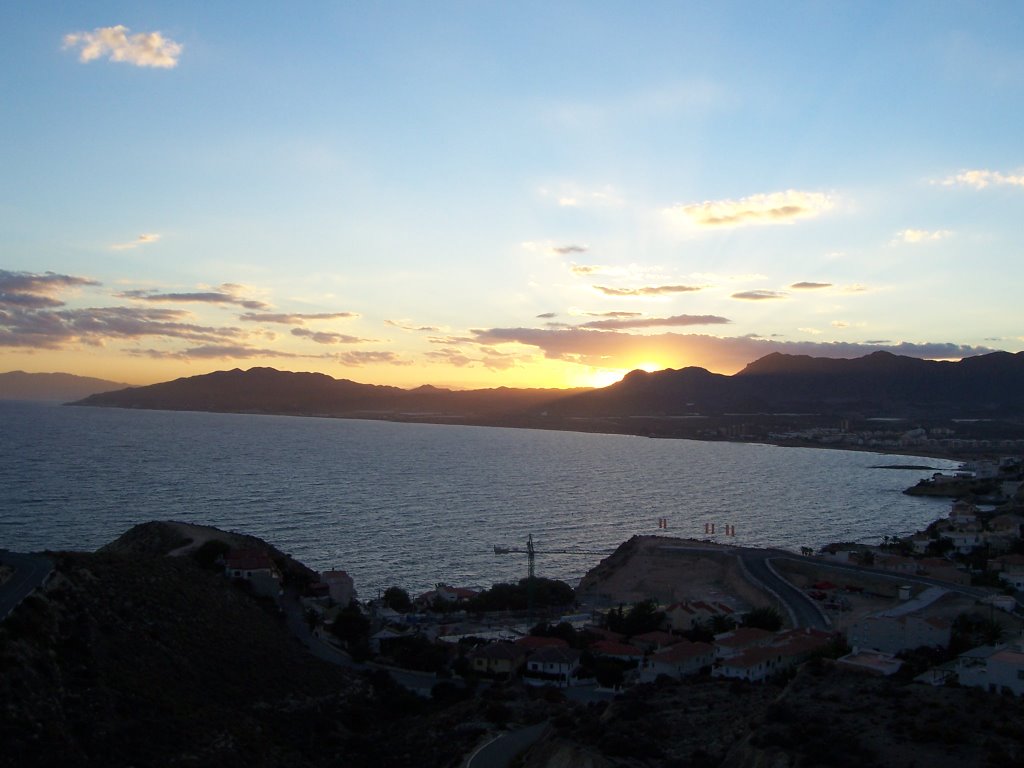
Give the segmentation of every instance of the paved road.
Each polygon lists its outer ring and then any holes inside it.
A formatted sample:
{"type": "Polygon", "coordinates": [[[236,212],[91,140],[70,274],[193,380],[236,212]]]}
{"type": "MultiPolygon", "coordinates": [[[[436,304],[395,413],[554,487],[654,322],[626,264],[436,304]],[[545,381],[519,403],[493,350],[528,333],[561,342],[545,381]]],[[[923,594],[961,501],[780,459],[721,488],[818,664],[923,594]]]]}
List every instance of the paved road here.
{"type": "Polygon", "coordinates": [[[770,550],[752,550],[744,549],[736,554],[749,575],[777,596],[789,614],[794,627],[809,627],[821,630],[831,629],[831,623],[816,603],[802,591],[780,576],[771,565],[772,560],[778,559],[778,552],[770,550]]]}
{"type": "MultiPolygon", "coordinates": [[[[776,594],[796,627],[810,627],[826,630],[830,628],[830,622],[818,604],[780,575],[771,563],[785,561],[808,563],[816,567],[837,570],[900,584],[941,587],[948,591],[978,599],[992,595],[995,590],[959,585],[923,576],[891,573],[853,564],[830,562],[824,558],[799,556],[782,550],[762,549],[752,549],[737,547],[731,550],[724,549],[718,550],[724,555],[733,555],[739,560],[749,576],[776,594]]],[[[679,546],[666,546],[666,550],[695,552],[707,555],[711,550],[707,548],[679,546]]]]}
{"type": "Polygon", "coordinates": [[[548,726],[546,721],[535,725],[502,734],[486,744],[471,755],[465,763],[465,768],[506,768],[511,765],[515,758],[541,738],[548,726]]]}
{"type": "Polygon", "coordinates": [[[47,556],[15,553],[7,551],[0,551],[0,562],[13,568],[14,572],[11,578],[0,587],[0,621],[6,618],[13,609],[29,594],[36,588],[42,585],[53,569],[54,563],[47,556]]]}

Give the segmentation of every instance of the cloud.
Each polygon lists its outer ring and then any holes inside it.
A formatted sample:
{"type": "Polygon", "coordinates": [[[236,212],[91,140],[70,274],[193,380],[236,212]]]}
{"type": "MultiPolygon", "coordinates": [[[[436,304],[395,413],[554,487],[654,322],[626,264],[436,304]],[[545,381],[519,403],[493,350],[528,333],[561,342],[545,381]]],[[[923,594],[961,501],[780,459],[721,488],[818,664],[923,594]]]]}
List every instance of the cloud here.
{"type": "Polygon", "coordinates": [[[787,190],[788,191],[754,195],[738,200],[707,201],[703,203],[673,206],[669,212],[680,214],[699,227],[732,227],[759,224],[787,223],[797,219],[812,218],[832,208],[833,204],[829,196],[822,193],[787,190]]]}
{"type": "Polygon", "coordinates": [[[396,353],[389,351],[351,351],[338,354],[334,357],[340,362],[350,366],[361,366],[367,364],[411,365],[413,361],[403,361],[396,353]]]}
{"type": "Polygon", "coordinates": [[[303,325],[306,321],[357,318],[361,316],[356,312],[317,313],[259,313],[249,312],[239,316],[239,320],[250,322],[262,322],[292,325],[303,325]]]}
{"type": "Polygon", "coordinates": [[[110,246],[113,250],[127,250],[136,248],[140,246],[157,242],[161,239],[161,235],[156,233],[145,233],[139,235],[136,239],[125,243],[121,243],[110,246]]]}
{"type": "Polygon", "coordinates": [[[240,359],[263,358],[286,358],[309,357],[270,349],[250,347],[243,345],[205,345],[178,351],[171,351],[151,349],[141,350],[128,349],[123,351],[135,356],[141,356],[159,359],[177,359],[181,360],[198,359],[240,359]]]}
{"type": "Polygon", "coordinates": [[[940,230],[930,231],[915,229],[905,229],[898,233],[894,238],[893,243],[901,242],[914,244],[923,242],[940,240],[950,236],[953,233],[949,230],[940,230]]]}
{"type": "Polygon", "coordinates": [[[536,316],[537,319],[551,319],[557,317],[557,314],[554,312],[546,312],[536,316]]]}
{"type": "Polygon", "coordinates": [[[711,315],[688,315],[684,314],[665,318],[637,318],[609,319],[590,321],[582,324],[577,327],[584,328],[613,330],[620,329],[658,327],[670,327],[717,324],[728,324],[732,322],[728,319],[723,317],[711,315]]]}
{"type": "Polygon", "coordinates": [[[398,328],[402,330],[413,332],[430,332],[435,333],[440,332],[440,328],[433,326],[417,326],[409,321],[407,320],[400,320],[396,321],[392,320],[386,320],[383,322],[387,325],[398,328]]]}
{"type": "Polygon", "coordinates": [[[539,190],[540,196],[547,199],[554,199],[559,207],[576,207],[580,208],[601,207],[621,207],[625,202],[619,193],[610,185],[587,189],[575,184],[564,184],[556,190],[544,187],[539,190]]]}
{"type": "Polygon", "coordinates": [[[732,294],[732,298],[743,300],[752,300],[757,301],[762,300],[781,299],[787,296],[784,292],[775,291],[763,289],[756,289],[732,294]]]}
{"type": "Polygon", "coordinates": [[[596,317],[621,318],[638,317],[643,314],[639,312],[621,311],[609,311],[605,312],[587,312],[581,313],[587,316],[596,317]]]}
{"type": "Polygon", "coordinates": [[[781,341],[750,337],[732,337],[722,338],[699,334],[666,333],[650,335],[633,334],[617,331],[586,329],[493,328],[473,331],[478,343],[495,345],[513,343],[539,348],[547,358],[606,368],[628,367],[643,359],[658,359],[670,365],[687,365],[698,359],[710,370],[728,372],[738,371],[748,363],[772,352],[835,358],[853,358],[882,350],[908,356],[929,359],[954,359],[992,352],[991,348],[947,343],[922,343],[874,344],[847,342],[781,341]]]}
{"type": "Polygon", "coordinates": [[[985,170],[966,170],[937,182],[943,186],[966,186],[978,189],[983,189],[989,186],[1017,186],[1024,187],[1024,171],[1010,174],[1005,174],[999,171],[985,170]]]}
{"type": "Polygon", "coordinates": [[[565,255],[573,253],[584,253],[589,249],[585,246],[576,245],[559,246],[551,247],[553,251],[558,254],[565,255]]]}
{"type": "Polygon", "coordinates": [[[64,302],[57,297],[62,291],[79,287],[101,285],[98,281],[87,278],[66,275],[49,272],[42,273],[18,272],[0,269],[0,308],[11,307],[34,309],[63,306],[64,302]]]}
{"type": "Polygon", "coordinates": [[[291,332],[292,336],[307,338],[319,344],[351,344],[367,342],[372,340],[363,339],[353,336],[344,334],[325,332],[317,332],[302,328],[294,328],[291,332]]]}
{"type": "Polygon", "coordinates": [[[245,336],[238,328],[202,326],[187,321],[188,313],[181,310],[154,308],[122,307],[103,307],[68,310],[54,310],[17,309],[6,312],[0,317],[0,346],[33,348],[56,349],[79,343],[94,346],[101,346],[109,339],[139,339],[145,337],[155,337],[186,340],[198,343],[219,344],[245,336]]]}
{"type": "Polygon", "coordinates": [[[822,289],[832,287],[832,283],[810,282],[802,281],[790,285],[790,289],[803,290],[811,290],[822,289]]]}
{"type": "Polygon", "coordinates": [[[823,331],[810,327],[801,327],[797,329],[798,331],[812,335],[820,335],[823,331]]]}
{"type": "Polygon", "coordinates": [[[830,323],[831,326],[835,328],[841,329],[850,327],[851,324],[849,322],[840,320],[835,320],[830,323]]]}
{"type": "Polygon", "coordinates": [[[130,290],[117,294],[118,297],[141,301],[154,302],[188,303],[192,302],[225,305],[236,305],[248,309],[257,310],[266,309],[269,305],[258,300],[246,299],[238,295],[242,287],[234,284],[226,283],[220,286],[219,290],[187,293],[182,292],[168,293],[158,293],[148,290],[130,290]]]}
{"type": "Polygon", "coordinates": [[[594,285],[594,289],[608,296],[650,296],[689,292],[693,292],[702,290],[703,286],[675,285],[652,286],[637,288],[616,288],[594,285]]]}
{"type": "Polygon", "coordinates": [[[129,29],[122,25],[117,26],[96,28],[90,32],[76,32],[65,35],[63,41],[64,49],[80,49],[79,58],[80,62],[90,62],[106,55],[109,61],[126,63],[141,67],[174,68],[183,49],[181,44],[163,36],[159,31],[129,35],[129,29]]]}
{"type": "Polygon", "coordinates": [[[493,371],[507,370],[515,366],[518,361],[524,358],[520,355],[503,353],[493,349],[485,348],[480,349],[481,357],[472,357],[460,349],[450,347],[425,353],[425,357],[432,360],[462,368],[480,366],[493,371]]]}

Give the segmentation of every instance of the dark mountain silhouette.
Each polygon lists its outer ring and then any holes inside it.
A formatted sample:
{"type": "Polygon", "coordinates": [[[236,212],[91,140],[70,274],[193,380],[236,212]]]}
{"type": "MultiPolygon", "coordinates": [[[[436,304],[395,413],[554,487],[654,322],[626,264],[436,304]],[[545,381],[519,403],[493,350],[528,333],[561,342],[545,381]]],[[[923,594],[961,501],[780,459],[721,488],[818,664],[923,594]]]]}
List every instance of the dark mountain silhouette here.
{"type": "Polygon", "coordinates": [[[363,384],[318,373],[296,373],[267,368],[253,368],[246,371],[237,369],[178,379],[169,382],[93,395],[75,404],[86,405],[159,409],[345,416],[349,415],[494,416],[528,410],[568,393],[564,390],[526,389],[505,388],[459,391],[427,386],[407,390],[395,387],[363,384]]]}
{"type": "Polygon", "coordinates": [[[362,384],[317,373],[290,373],[269,368],[223,371],[153,385],[91,395],[76,404],[161,409],[347,416],[433,420],[461,419],[478,423],[505,423],[518,418],[521,424],[575,429],[557,420],[700,415],[805,413],[948,418],[998,418],[1024,415],[1024,353],[994,353],[957,362],[936,362],[878,352],[856,359],[817,358],[774,353],[756,361],[731,377],[694,367],[656,372],[633,371],[617,383],[599,390],[497,389],[458,391],[426,386],[412,389],[362,384]]]}
{"type": "Polygon", "coordinates": [[[0,374],[0,399],[13,400],[54,401],[62,402],[85,397],[89,395],[127,386],[122,383],[96,378],[78,376],[65,373],[27,373],[19,370],[0,374]]]}
{"type": "Polygon", "coordinates": [[[919,414],[988,417],[1024,414],[1024,353],[998,352],[954,362],[929,361],[877,351],[864,357],[851,359],[818,358],[774,353],[755,361],[733,376],[720,376],[699,368],[671,369],[653,373],[633,371],[621,381],[606,388],[569,397],[552,406],[552,410],[562,415],[612,415],[619,416],[789,412],[811,411],[825,413],[855,412],[878,416],[919,414]]]}

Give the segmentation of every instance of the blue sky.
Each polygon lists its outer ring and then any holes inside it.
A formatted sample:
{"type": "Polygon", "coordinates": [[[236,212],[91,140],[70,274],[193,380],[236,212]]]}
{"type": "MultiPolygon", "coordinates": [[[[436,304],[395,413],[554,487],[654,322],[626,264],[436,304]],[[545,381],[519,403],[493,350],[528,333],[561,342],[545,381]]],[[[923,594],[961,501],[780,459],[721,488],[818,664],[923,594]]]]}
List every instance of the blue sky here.
{"type": "Polygon", "coordinates": [[[1024,348],[1020,303],[1024,168],[1020,132],[1024,87],[1023,7],[1016,3],[615,3],[304,3],[290,9],[274,3],[38,3],[3,5],[0,149],[0,369],[60,370],[140,384],[224,368],[269,365],[379,383],[472,386],[569,386],[608,383],[632,368],[703,366],[726,374],[771,351],[851,357],[881,348],[933,359],[1024,348]]]}

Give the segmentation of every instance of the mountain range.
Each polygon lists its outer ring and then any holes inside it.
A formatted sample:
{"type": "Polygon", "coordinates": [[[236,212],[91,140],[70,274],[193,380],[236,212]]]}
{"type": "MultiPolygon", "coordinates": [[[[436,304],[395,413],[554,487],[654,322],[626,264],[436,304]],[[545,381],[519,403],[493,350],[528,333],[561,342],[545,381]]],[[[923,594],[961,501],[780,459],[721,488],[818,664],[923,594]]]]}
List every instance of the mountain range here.
{"type": "Polygon", "coordinates": [[[66,373],[27,373],[19,370],[0,374],[0,400],[22,400],[64,402],[128,386],[122,383],[97,378],[78,376],[66,373]]]}
{"type": "Polygon", "coordinates": [[[474,423],[497,423],[504,419],[711,416],[734,413],[757,414],[802,413],[842,416],[848,414],[870,417],[1012,418],[1024,415],[1024,353],[997,352],[953,362],[930,361],[879,352],[855,359],[820,358],[772,353],[729,377],[695,367],[654,372],[634,371],[613,385],[599,389],[489,389],[458,391],[427,386],[411,389],[363,384],[318,373],[293,373],[268,368],[222,371],[157,384],[90,395],[74,404],[83,405],[176,410],[195,410],[431,420],[461,419],[474,423]]]}

